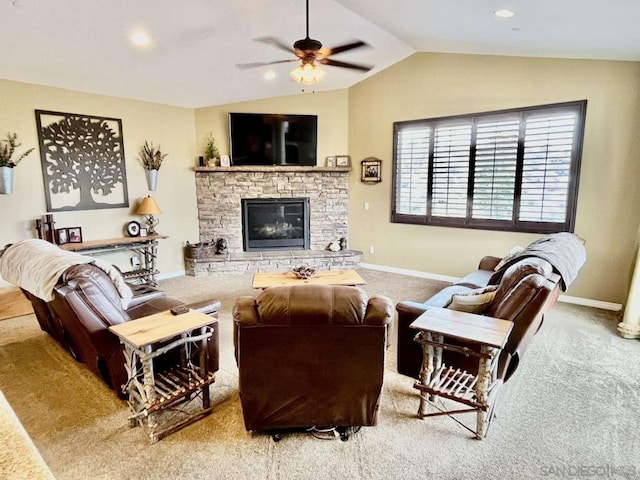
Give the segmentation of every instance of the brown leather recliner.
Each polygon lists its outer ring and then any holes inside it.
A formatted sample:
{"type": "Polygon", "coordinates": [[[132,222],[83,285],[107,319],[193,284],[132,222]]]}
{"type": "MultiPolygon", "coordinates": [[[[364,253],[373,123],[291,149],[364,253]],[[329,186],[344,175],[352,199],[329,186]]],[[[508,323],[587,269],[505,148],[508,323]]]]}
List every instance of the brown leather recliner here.
{"type": "Polygon", "coordinates": [[[320,285],[277,286],[265,290],[256,297],[239,297],[233,308],[235,350],[239,371],[239,386],[245,426],[248,431],[273,431],[319,426],[349,427],[375,425],[382,387],[387,336],[393,316],[393,306],[388,298],[380,296],[368,298],[364,291],[356,287],[320,285]]]}
{"type": "MultiPolygon", "coordinates": [[[[40,326],[64,347],[77,360],[84,364],[99,377],[123,399],[125,395],[121,387],[127,382],[127,374],[124,365],[123,349],[118,339],[107,327],[164,311],[183,303],[150,286],[133,286],[134,296],[126,310],[122,308],[121,299],[112,281],[106,273],[92,264],[83,264],[70,267],[63,272],[54,290],[54,299],[50,302],[46,302],[24,290],[23,291],[32,304],[40,326]]],[[[188,306],[211,316],[214,333],[208,344],[209,352],[209,371],[217,372],[219,355],[218,340],[217,315],[220,306],[219,302],[208,301],[188,306]]],[[[162,369],[164,365],[176,360],[171,356],[180,353],[175,351],[157,360],[157,368],[162,369]]]]}

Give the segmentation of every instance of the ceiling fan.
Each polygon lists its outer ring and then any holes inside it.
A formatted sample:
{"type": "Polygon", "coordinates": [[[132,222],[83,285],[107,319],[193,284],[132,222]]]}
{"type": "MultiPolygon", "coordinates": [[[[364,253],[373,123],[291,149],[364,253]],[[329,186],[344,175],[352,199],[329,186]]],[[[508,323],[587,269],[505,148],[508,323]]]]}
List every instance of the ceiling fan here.
{"type": "Polygon", "coordinates": [[[309,0],[306,0],[306,37],[295,42],[292,48],[288,46],[280,39],[268,36],[255,39],[257,41],[271,45],[293,54],[296,58],[266,62],[258,62],[237,64],[238,68],[245,69],[299,61],[300,63],[291,73],[291,77],[296,81],[307,85],[317,83],[324,77],[325,73],[318,64],[356,70],[364,72],[371,70],[373,66],[352,63],[335,60],[328,57],[361,47],[368,46],[365,42],[358,40],[342,45],[331,48],[323,48],[322,43],[309,37],[309,0]]]}

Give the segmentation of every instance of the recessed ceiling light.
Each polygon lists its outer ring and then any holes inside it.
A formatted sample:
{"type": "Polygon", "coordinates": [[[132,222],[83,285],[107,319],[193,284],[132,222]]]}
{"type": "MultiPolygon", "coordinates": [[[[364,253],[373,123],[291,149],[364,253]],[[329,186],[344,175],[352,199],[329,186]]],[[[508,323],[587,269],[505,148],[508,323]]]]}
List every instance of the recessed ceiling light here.
{"type": "Polygon", "coordinates": [[[514,12],[508,9],[501,9],[494,11],[494,15],[501,18],[510,18],[514,16],[514,12]]]}
{"type": "Polygon", "coordinates": [[[135,45],[140,47],[144,47],[150,45],[151,41],[149,35],[144,32],[140,31],[138,31],[133,33],[130,37],[131,42],[135,45]]]}
{"type": "Polygon", "coordinates": [[[271,80],[275,79],[276,75],[275,71],[271,70],[269,70],[263,73],[263,78],[267,80],[271,80]]]}

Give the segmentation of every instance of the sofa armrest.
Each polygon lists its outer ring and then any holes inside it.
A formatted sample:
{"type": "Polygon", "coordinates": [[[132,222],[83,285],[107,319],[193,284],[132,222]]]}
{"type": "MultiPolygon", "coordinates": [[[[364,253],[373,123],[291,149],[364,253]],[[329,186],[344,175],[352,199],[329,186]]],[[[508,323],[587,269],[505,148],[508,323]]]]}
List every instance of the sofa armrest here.
{"type": "Polygon", "coordinates": [[[393,317],[393,303],[388,297],[376,295],[369,298],[363,323],[370,325],[382,326],[390,324],[393,317]]]}
{"type": "Polygon", "coordinates": [[[495,268],[499,263],[502,259],[500,257],[490,256],[484,256],[480,261],[479,266],[479,270],[494,271],[495,268]]]}
{"type": "Polygon", "coordinates": [[[164,292],[156,288],[149,285],[136,285],[134,286],[130,286],[133,293],[133,296],[128,305],[127,309],[135,307],[141,304],[150,300],[166,296],[164,292]]]}

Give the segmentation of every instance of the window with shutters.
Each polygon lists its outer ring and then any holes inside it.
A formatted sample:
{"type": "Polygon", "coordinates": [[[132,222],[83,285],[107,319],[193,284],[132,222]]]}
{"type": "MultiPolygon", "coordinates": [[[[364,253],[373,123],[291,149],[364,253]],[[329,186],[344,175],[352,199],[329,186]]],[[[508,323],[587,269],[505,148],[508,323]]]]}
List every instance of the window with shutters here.
{"type": "Polygon", "coordinates": [[[574,230],[586,103],[582,101],[476,114],[394,123],[393,209],[392,222],[545,233],[574,230]]]}

